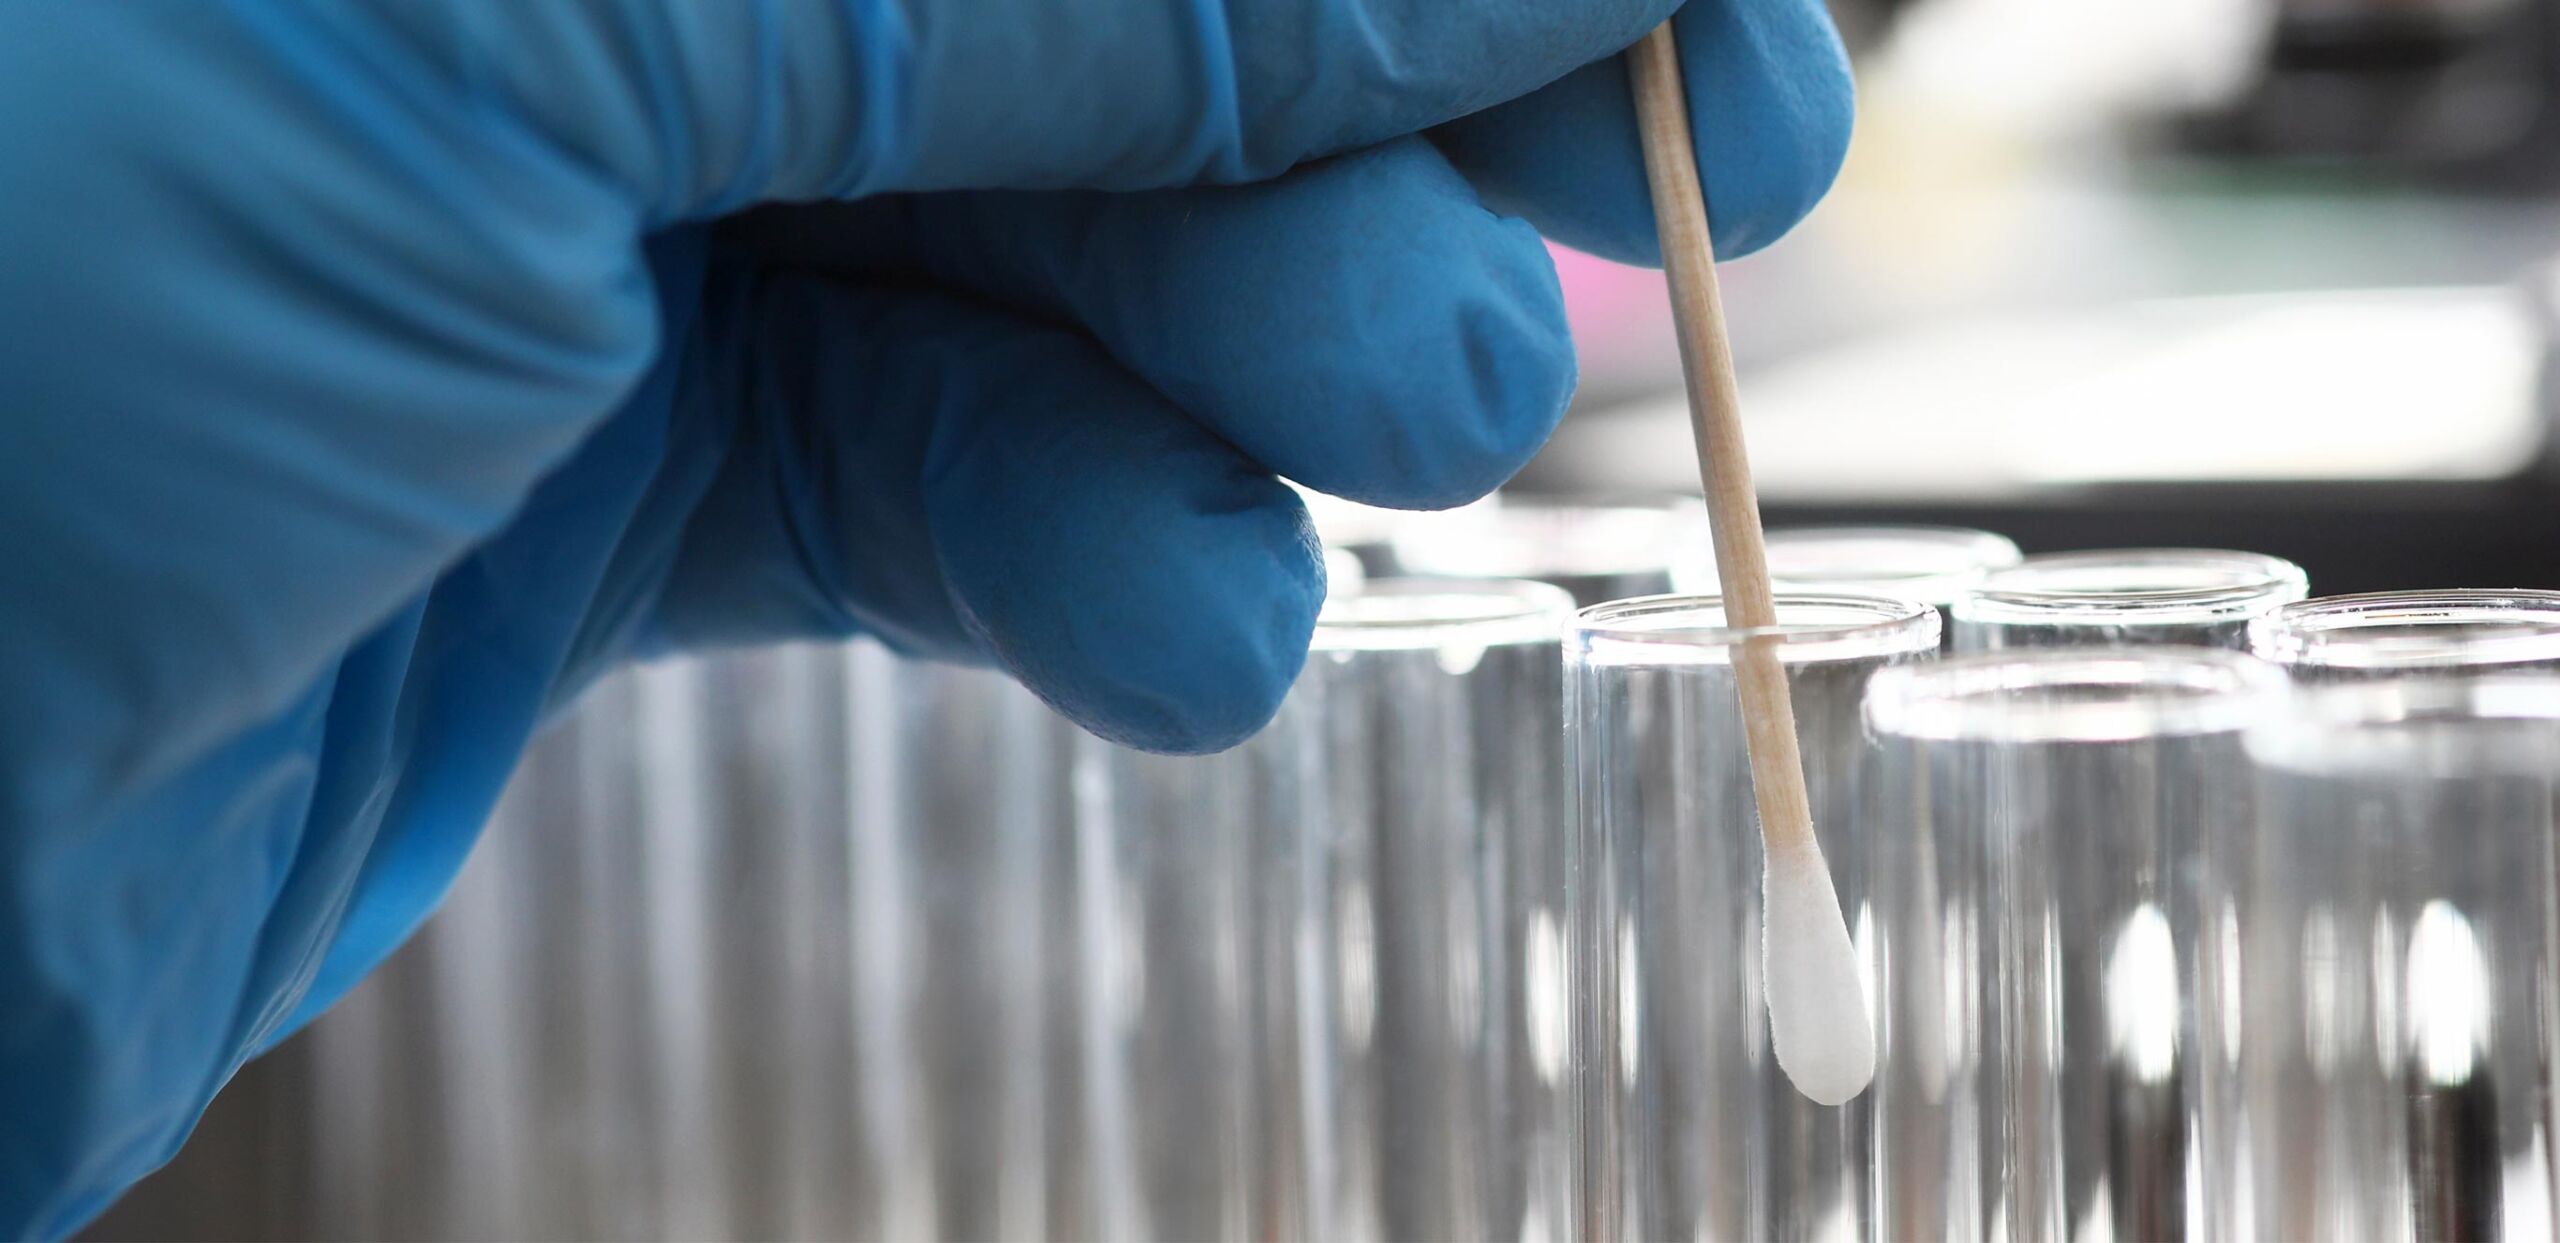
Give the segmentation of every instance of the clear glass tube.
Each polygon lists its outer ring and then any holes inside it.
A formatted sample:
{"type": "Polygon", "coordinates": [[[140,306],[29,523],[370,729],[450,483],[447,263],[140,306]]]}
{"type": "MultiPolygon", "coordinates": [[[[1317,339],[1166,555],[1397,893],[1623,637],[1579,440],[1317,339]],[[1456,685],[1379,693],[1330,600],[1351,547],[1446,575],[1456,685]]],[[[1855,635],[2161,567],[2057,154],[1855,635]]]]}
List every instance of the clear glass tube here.
{"type": "Polygon", "coordinates": [[[2286,668],[2300,681],[2323,682],[2393,677],[2413,673],[2560,669],[2560,592],[2512,589],[2390,592],[2316,598],[2291,604],[2253,620],[2247,632],[2251,651],[2286,668]]]}
{"type": "MultiPolygon", "coordinates": [[[[1944,610],[1991,572],[2018,564],[2022,558],[2018,545],[2002,535],[1966,528],[1912,525],[1908,526],[1839,526],[1775,528],[1765,533],[1768,564],[1774,589],[1784,592],[1834,592],[1914,600],[1944,610]]],[[[1712,582],[1712,565],[1708,565],[1704,577],[1712,582]]]]}
{"type": "Polygon", "coordinates": [[[2559,1225],[2560,1135],[2555,1133],[2551,1083],[2560,1069],[2560,900],[2555,900],[2555,799],[2560,789],[2560,676],[2530,672],[2484,677],[2382,681],[2308,689],[2290,715],[2251,734],[2265,812],[2258,832],[2234,836],[2209,858],[2229,915],[2238,1006],[2209,1013],[2228,1061],[2217,1084],[2226,1146],[2203,1155],[2224,1237],[2318,1240],[2550,1239],[2559,1225]]]}
{"type": "Polygon", "coordinates": [[[1772,644],[1788,675],[1817,833],[1855,939],[1871,955],[1875,932],[1867,908],[1871,849],[1900,830],[1905,800],[1888,797],[1859,717],[1860,696],[1875,671],[1936,652],[1939,616],[1920,603],[1851,596],[1781,595],[1778,626],[1759,631],[1728,627],[1718,598],[1668,595],[1586,608],[1567,636],[1567,745],[1578,780],[1577,846],[1588,881],[1572,976],[1585,1071],[1586,1238],[1858,1239],[1869,1234],[1869,1097],[1830,1109],[1797,1094],[1771,1057],[1761,986],[1761,848],[1731,658],[1743,643],[1772,644]]]}
{"type": "Polygon", "coordinates": [[[2251,790],[2241,731],[2280,708],[2284,681],[2268,666],[2234,652],[2168,647],[1988,654],[1893,670],[1875,678],[1866,709],[1899,785],[1919,794],[1873,855],[1881,1031],[1875,1100],[1879,1238],[2166,1239],[2192,1237],[2198,1007],[2214,1004],[2196,958],[2200,900],[2194,860],[2204,841],[2249,824],[2251,790]]]}
{"type": "Polygon", "coordinates": [[[1956,651],[2167,644],[2244,648],[2249,621],[2307,595],[2307,576],[2293,563],[2261,554],[2203,549],[2138,549],[2048,554],[2028,557],[2015,566],[1991,572],[1953,604],[1951,645],[1956,651]]]}
{"type": "Polygon", "coordinates": [[[1212,757],[1146,755],[1087,737],[1075,741],[1072,823],[1081,1004],[1078,1074],[1095,1238],[1224,1240],[1291,1234],[1304,1174],[1291,1166],[1289,1136],[1298,1097],[1292,1013],[1264,1014],[1260,1002],[1292,999],[1279,968],[1255,953],[1256,901],[1285,900],[1295,891],[1289,828],[1298,819],[1294,748],[1269,729],[1252,744],[1212,757]]]}
{"type": "Polygon", "coordinates": [[[1572,1229],[1575,1151],[1564,971],[1570,870],[1558,788],[1559,635],[1571,602],[1544,584],[1390,579],[1327,602],[1306,668],[1271,727],[1236,751],[1213,757],[1153,757],[1089,741],[1079,755],[1077,828],[1091,1021],[1087,1078],[1103,1237],[1171,1239],[1553,1237],[1572,1229]]]}
{"type": "Polygon", "coordinates": [[[1679,568],[1706,556],[1709,542],[1704,505],[1584,506],[1506,501],[1438,514],[1418,515],[1396,529],[1392,557],[1395,573],[1421,576],[1528,579],[1557,585],[1583,605],[1670,591],[1679,568]]]}
{"type": "Polygon", "coordinates": [[[267,1098],[250,1116],[294,1110],[296,1126],[271,1128],[250,1169],[218,1147],[189,1145],[172,1188],[215,1170],[225,1186],[290,1174],[291,1229],[261,1230],[194,1197],[156,1236],[526,1238],[793,1238],[1080,1237],[1092,1234],[1078,1093],[1079,990],[1064,757],[1072,727],[996,672],[903,661],[866,642],[660,662],[605,680],[534,746],[441,912],[355,992],[234,1086],[267,1098]]]}
{"type": "Polygon", "coordinates": [[[1319,906],[1300,917],[1331,939],[1333,952],[1316,956],[1326,1017],[1315,1045],[1319,1064],[1363,1069],[1330,1081],[1340,1089],[1333,1127],[1308,1127],[1345,1192],[1309,1223],[1311,1237],[1544,1238],[1569,1232],[1579,1208],[1564,959],[1572,877],[1557,726],[1563,694],[1558,646],[1572,603],[1560,589],[1537,583],[1406,579],[1372,584],[1363,595],[1330,603],[1318,623],[1312,654],[1283,718],[1315,722],[1321,777],[1301,841],[1319,906]]]}

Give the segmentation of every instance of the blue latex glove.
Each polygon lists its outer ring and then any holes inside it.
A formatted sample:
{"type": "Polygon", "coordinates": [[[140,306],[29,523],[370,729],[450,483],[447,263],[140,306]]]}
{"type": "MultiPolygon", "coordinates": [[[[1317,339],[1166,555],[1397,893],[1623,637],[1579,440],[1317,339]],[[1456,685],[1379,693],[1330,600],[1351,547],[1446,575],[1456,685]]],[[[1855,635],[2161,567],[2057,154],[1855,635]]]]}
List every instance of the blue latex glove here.
{"type": "MultiPolygon", "coordinates": [[[[0,5],[0,1236],[65,1234],[171,1152],[229,1073],[378,963],[441,897],[537,718],[617,660],[668,647],[867,631],[913,651],[990,659],[1097,733],[1164,751],[1226,746],[1264,721],[1301,662],[1322,582],[1302,510],[1274,475],[1377,504],[1433,507],[1471,499],[1509,475],[1547,435],[1574,382],[1557,285],[1531,226],[1606,255],[1650,257],[1652,229],[1616,52],[1664,16],[1672,0],[774,0],[26,1],[0,5]]],[[[1679,15],[1712,210],[1729,253],[1783,232],[1826,188],[1847,138],[1848,79],[1817,0],[1700,0],[1679,15]]]]}

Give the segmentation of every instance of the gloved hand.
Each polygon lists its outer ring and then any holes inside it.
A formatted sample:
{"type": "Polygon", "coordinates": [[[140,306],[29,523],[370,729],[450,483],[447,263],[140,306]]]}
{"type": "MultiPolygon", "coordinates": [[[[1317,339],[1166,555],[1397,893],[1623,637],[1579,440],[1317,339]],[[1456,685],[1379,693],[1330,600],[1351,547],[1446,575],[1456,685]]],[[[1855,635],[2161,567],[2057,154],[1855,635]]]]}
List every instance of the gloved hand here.
{"type": "MultiPolygon", "coordinates": [[[[1448,506],[1491,489],[1545,438],[1574,381],[1555,279],[1532,229],[1611,256],[1650,257],[1652,226],[1617,52],[1662,18],[1674,0],[936,0],[59,2],[0,5],[0,1235],[64,1234],[164,1159],[237,1064],[337,996],[412,929],[446,888],[538,716],[617,660],[663,648],[862,631],[920,652],[990,658],[1088,728],[1145,748],[1194,751],[1232,744],[1263,722],[1301,663],[1322,578],[1300,506],[1274,476],[1387,506],[1448,506]]],[[[1817,0],[1699,0],[1679,16],[1712,212],[1728,253],[1773,239],[1826,188],[1847,138],[1846,68],[1817,0]]]]}

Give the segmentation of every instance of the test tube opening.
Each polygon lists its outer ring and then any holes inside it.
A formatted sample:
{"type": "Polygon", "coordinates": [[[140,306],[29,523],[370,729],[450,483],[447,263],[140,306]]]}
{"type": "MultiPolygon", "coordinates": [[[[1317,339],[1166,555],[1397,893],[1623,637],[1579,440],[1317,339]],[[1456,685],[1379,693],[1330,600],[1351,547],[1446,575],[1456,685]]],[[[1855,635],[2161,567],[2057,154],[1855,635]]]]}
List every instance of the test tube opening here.
{"type": "Polygon", "coordinates": [[[2470,589],[2372,593],[2311,599],[2290,604],[2250,623],[2249,646],[2259,656],[2305,673],[2370,673],[2560,663],[2560,591],[2470,589]]]}
{"type": "Polygon", "coordinates": [[[1419,577],[1380,579],[1366,583],[1357,592],[1330,597],[1319,614],[1311,646],[1318,652],[1422,650],[1453,645],[1489,646],[1502,643],[1556,641],[1573,610],[1573,599],[1565,590],[1542,582],[1498,579],[1419,577]]]}
{"type": "Polygon", "coordinates": [[[2019,564],[2023,557],[2015,542],[1994,533],[1966,528],[1915,525],[1911,526],[1835,526],[1774,529],[1766,533],[1765,546],[1772,583],[1783,591],[1839,591],[1906,599],[1943,607],[1951,604],[1992,571],[2019,564]]]}
{"type": "Polygon", "coordinates": [[[1935,610],[1917,601],[1860,595],[1788,592],[1775,596],[1778,625],[1754,628],[1729,625],[1721,598],[1713,595],[1661,595],[1609,602],[1577,613],[1570,641],[1577,659],[1596,665],[1728,664],[1735,648],[1750,640],[1772,644],[1780,661],[1789,665],[1913,654],[1936,647],[1941,623],[1935,610]]]}
{"type": "Polygon", "coordinates": [[[2027,557],[2015,566],[1994,571],[1954,606],[1957,618],[1967,623],[2024,625],[2199,626],[2244,620],[2307,596],[2307,577],[2300,567],[2280,558],[2248,552],[2204,549],[2140,549],[2049,554],[2027,557]]]}

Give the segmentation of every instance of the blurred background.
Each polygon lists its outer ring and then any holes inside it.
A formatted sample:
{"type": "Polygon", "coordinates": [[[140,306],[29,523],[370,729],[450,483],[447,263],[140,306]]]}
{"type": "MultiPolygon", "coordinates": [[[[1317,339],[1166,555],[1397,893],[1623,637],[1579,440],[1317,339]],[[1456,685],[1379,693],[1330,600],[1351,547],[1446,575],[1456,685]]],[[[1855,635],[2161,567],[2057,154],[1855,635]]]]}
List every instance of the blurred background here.
{"type": "MultiPolygon", "coordinates": [[[[2258,548],[2300,561],[2324,593],[2475,583],[2551,586],[2559,573],[2550,443],[2551,255],[2560,248],[2560,7],[2542,0],[1864,0],[1834,5],[1858,63],[1861,113],[1840,184],[1803,227],[1765,252],[1726,266],[1725,281],[1767,521],[1939,521],[2003,531],[2029,550],[2151,544],[2258,548]]],[[[1560,255],[1584,363],[1580,408],[1518,487],[1555,492],[1691,489],[1676,361],[1658,276],[1560,255]]]]}
{"type": "MultiPolygon", "coordinates": [[[[2030,550],[2158,544],[2256,549],[2300,562],[2321,593],[2458,585],[2560,587],[2560,468],[2552,371],[2560,298],[2560,0],[1834,0],[1860,74],[1858,131],[1837,190],[1793,236],[1724,270],[1767,522],[1937,522],[2002,531],[2030,550]]],[[[610,941],[616,882],[588,859],[585,886],[547,886],[544,799],[581,797],[588,817],[630,765],[599,767],[593,708],[545,741],[446,911],[358,996],[234,1081],[181,1157],[93,1227],[88,1237],[993,1235],[1058,1219],[1055,1205],[984,1217],[847,1183],[819,1159],[906,1115],[808,1067],[868,1057],[881,1032],[774,1023],[763,1046],[725,1028],[759,1029],[763,1014],[731,1009],[716,1032],[675,997],[627,998],[574,978],[604,968],[503,924],[537,908],[560,940],[610,941]],[[559,1080],[552,1062],[498,1058],[489,1048],[540,1037],[591,1078],[702,1059],[727,1068],[632,1117],[633,1097],[559,1080]],[[848,1134],[766,1135],[757,1128],[798,1094],[843,1093],[848,1134]],[[672,1110],[698,1109],[711,1146],[614,1158],[672,1110]],[[830,1215],[829,1194],[889,1207],[862,1218],[830,1215]],[[510,962],[512,984],[465,967],[510,962]]],[[[1696,487],[1661,277],[1558,252],[1584,374],[1574,413],[1514,490],[1566,498],[1671,496],[1696,487]]],[[[863,929],[789,928],[763,886],[859,848],[812,829],[712,857],[710,902],[625,926],[691,936],[764,987],[863,970],[863,929]]],[[[692,687],[617,686],[614,713],[710,712],[687,728],[751,721],[794,688],[830,696],[899,677],[858,654],[793,659],[692,687]]],[[[616,821],[637,860],[668,841],[635,810],[616,821]]],[[[715,784],[684,796],[771,811],[715,784]]]]}

